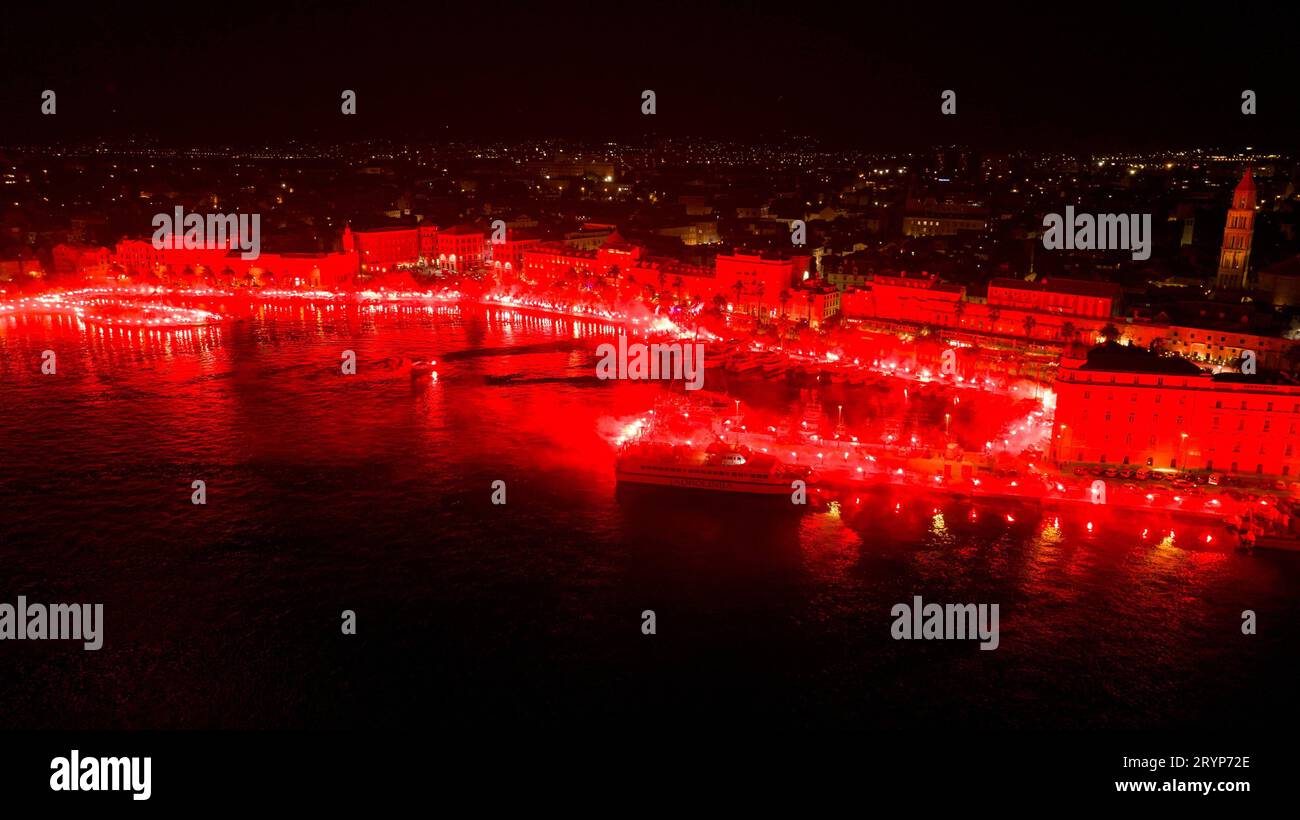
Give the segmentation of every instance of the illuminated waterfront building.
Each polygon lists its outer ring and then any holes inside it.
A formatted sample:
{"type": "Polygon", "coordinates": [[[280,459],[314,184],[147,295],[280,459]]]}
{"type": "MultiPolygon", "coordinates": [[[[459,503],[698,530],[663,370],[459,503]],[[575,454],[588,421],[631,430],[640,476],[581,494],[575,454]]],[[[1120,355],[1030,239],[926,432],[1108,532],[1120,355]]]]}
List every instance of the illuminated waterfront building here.
{"type": "Polygon", "coordinates": [[[1088,317],[1107,320],[1118,313],[1123,290],[1117,284],[1061,278],[1054,278],[1050,280],[1028,281],[1018,279],[996,278],[989,283],[987,302],[992,306],[1077,317],[1088,317]]]}
{"type": "Polygon", "coordinates": [[[439,266],[458,272],[466,272],[483,268],[487,257],[486,238],[482,230],[471,225],[459,225],[438,232],[436,240],[437,262],[439,266]]]}
{"type": "Polygon", "coordinates": [[[539,243],[523,251],[521,257],[524,274],[529,281],[539,284],[549,284],[568,275],[585,275],[593,273],[596,269],[595,251],[570,247],[563,242],[550,241],[539,243]]]}
{"type": "Polygon", "coordinates": [[[562,279],[594,277],[615,288],[626,298],[633,297],[637,289],[665,293],[673,293],[683,298],[706,298],[717,292],[714,269],[706,266],[694,265],[669,257],[648,255],[640,245],[625,241],[616,231],[606,236],[598,248],[591,250],[561,242],[541,242],[522,251],[522,264],[526,279],[544,286],[562,279]]]}
{"type": "Polygon", "coordinates": [[[345,226],[342,241],[344,253],[354,253],[358,256],[359,272],[365,275],[377,275],[391,272],[403,267],[412,267],[418,265],[422,259],[429,259],[434,253],[439,232],[436,225],[421,225],[412,227],[399,226],[355,231],[345,226]]]}
{"type": "Polygon", "coordinates": [[[57,274],[73,274],[80,273],[86,276],[98,278],[107,274],[112,263],[112,251],[107,247],[77,243],[61,243],[54,246],[52,250],[53,271],[57,274]]]}
{"type": "Polygon", "coordinates": [[[1118,286],[1064,279],[1047,282],[1028,282],[1010,279],[996,279],[991,282],[987,300],[968,299],[965,288],[940,281],[933,275],[923,274],[878,275],[866,286],[845,293],[842,302],[845,318],[927,325],[976,334],[989,334],[1063,343],[1078,339],[1093,341],[1111,319],[1118,306],[1120,293],[1118,286]]]}
{"type": "Polygon", "coordinates": [[[1280,382],[1263,371],[1254,376],[1237,373],[1212,375],[1186,360],[1175,356],[1164,356],[1136,347],[1110,343],[1093,349],[1084,362],[1060,367],[1055,385],[1056,407],[1049,457],[1058,464],[1107,464],[1170,470],[1197,470],[1285,477],[1300,474],[1300,385],[1280,382]]]}
{"type": "MultiPolygon", "coordinates": [[[[302,288],[336,289],[349,287],[355,283],[359,268],[357,252],[261,253],[257,259],[242,260],[240,251],[226,248],[158,249],[148,240],[127,240],[118,242],[110,258],[110,269],[127,278],[176,286],[211,285],[224,287],[250,285],[302,288]]],[[[82,267],[79,273],[92,276],[92,270],[82,267]]]]}
{"type": "Polygon", "coordinates": [[[717,255],[715,262],[716,290],[728,299],[734,311],[758,316],[771,314],[773,309],[782,307],[781,300],[790,297],[799,284],[810,277],[809,269],[810,259],[808,255],[787,255],[751,253],[739,250],[733,253],[717,255]]]}
{"type": "Polygon", "coordinates": [[[929,274],[878,275],[866,286],[847,290],[840,301],[846,319],[880,323],[901,323],[947,329],[953,333],[990,334],[1046,343],[1065,344],[1076,341],[1090,344],[1100,340],[1107,325],[1113,325],[1120,341],[1177,354],[1210,365],[1235,365],[1246,350],[1254,353],[1260,368],[1273,369],[1287,366],[1287,352],[1297,343],[1236,316],[1206,316],[1200,323],[1120,319],[1122,292],[1118,285],[1060,278],[1034,282],[1011,279],[993,279],[986,300],[969,299],[963,287],[942,282],[929,274]]]}
{"type": "Polygon", "coordinates": [[[1297,342],[1277,335],[1253,331],[1249,323],[1225,321],[1215,324],[1207,319],[1198,326],[1164,323],[1146,323],[1134,321],[1119,325],[1120,339],[1142,347],[1155,348],[1201,362],[1235,367],[1246,351],[1254,353],[1259,368],[1278,369],[1288,366],[1287,355],[1297,342]]]}
{"type": "Polygon", "coordinates": [[[522,270],[524,253],[540,245],[541,241],[537,238],[524,236],[508,231],[503,242],[489,242],[485,248],[487,266],[497,275],[516,274],[522,270]]]}

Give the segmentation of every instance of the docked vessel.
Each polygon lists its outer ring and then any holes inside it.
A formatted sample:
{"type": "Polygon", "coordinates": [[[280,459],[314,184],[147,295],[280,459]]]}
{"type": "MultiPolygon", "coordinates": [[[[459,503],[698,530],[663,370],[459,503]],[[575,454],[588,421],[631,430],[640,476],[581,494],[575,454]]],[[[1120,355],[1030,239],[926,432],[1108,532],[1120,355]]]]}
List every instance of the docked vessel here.
{"type": "Polygon", "coordinates": [[[712,447],[704,451],[687,447],[650,443],[633,443],[624,446],[616,459],[616,478],[621,483],[643,484],[727,492],[772,495],[791,494],[794,480],[813,481],[810,468],[785,464],[770,454],[749,452],[747,448],[712,447]]]}

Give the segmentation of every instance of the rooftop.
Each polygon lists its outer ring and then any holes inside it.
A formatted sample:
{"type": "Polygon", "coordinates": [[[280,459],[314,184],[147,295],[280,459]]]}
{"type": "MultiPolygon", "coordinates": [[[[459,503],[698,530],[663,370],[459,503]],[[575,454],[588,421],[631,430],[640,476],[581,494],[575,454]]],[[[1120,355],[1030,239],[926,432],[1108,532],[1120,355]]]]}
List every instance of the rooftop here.
{"type": "Polygon", "coordinates": [[[1117,298],[1122,294],[1122,288],[1114,283],[1052,277],[1053,278],[1032,281],[1010,278],[995,278],[990,281],[989,288],[1000,287],[1004,288],[1085,296],[1117,298]]]}
{"type": "Polygon", "coordinates": [[[1197,365],[1181,357],[1163,355],[1152,352],[1144,348],[1113,342],[1109,342],[1089,350],[1085,363],[1078,369],[1088,371],[1122,372],[1127,373],[1149,373],[1171,375],[1199,375],[1203,372],[1197,365]]]}

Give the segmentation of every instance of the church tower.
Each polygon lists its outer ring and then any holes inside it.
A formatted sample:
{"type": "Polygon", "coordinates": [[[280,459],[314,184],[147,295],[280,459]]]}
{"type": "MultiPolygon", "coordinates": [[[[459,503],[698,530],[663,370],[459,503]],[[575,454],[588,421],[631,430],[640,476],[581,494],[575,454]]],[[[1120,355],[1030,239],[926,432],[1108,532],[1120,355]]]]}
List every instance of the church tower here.
{"type": "Polygon", "coordinates": [[[1216,288],[1242,290],[1247,287],[1249,258],[1252,242],[1256,200],[1256,190],[1249,165],[1234,192],[1227,218],[1216,279],[1216,288]]]}

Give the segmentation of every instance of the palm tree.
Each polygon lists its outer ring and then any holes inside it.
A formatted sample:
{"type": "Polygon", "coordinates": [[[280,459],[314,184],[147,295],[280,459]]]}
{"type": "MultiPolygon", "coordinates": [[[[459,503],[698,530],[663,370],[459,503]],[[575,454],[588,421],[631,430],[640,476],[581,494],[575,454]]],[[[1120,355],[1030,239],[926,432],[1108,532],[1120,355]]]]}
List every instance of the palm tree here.
{"type": "Polygon", "coordinates": [[[1000,310],[995,307],[988,310],[988,316],[990,320],[992,332],[996,332],[997,328],[997,324],[1000,318],[1000,310]]]}
{"type": "Polygon", "coordinates": [[[1112,323],[1108,323],[1101,329],[1101,335],[1106,342],[1109,343],[1116,342],[1120,336],[1120,332],[1116,326],[1112,323]]]}
{"type": "Polygon", "coordinates": [[[793,295],[789,289],[782,289],[778,295],[778,300],[781,306],[781,317],[784,321],[786,317],[786,307],[793,297],[793,295]]]}
{"type": "Polygon", "coordinates": [[[737,308],[741,308],[741,303],[744,292],[744,284],[738,279],[730,288],[735,291],[736,295],[734,303],[737,308]]]}
{"type": "Polygon", "coordinates": [[[1036,319],[1031,315],[1029,315],[1024,318],[1023,324],[1025,331],[1026,338],[1032,338],[1033,330],[1037,323],[1036,319]]]}

